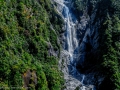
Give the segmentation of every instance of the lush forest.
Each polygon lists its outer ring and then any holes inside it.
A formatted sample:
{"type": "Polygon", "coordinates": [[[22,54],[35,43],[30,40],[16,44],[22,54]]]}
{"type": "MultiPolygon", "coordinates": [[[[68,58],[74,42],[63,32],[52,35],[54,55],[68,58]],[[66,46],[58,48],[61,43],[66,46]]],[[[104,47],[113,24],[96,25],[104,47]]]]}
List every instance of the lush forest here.
{"type": "Polygon", "coordinates": [[[0,90],[14,90],[12,89],[19,90],[26,90],[27,87],[30,90],[60,90],[63,82],[62,74],[58,69],[58,63],[60,51],[60,46],[57,39],[58,36],[61,31],[62,24],[62,20],[53,7],[52,3],[48,0],[0,0],[0,90]],[[56,53],[56,55],[53,54],[56,53]]]}
{"type": "Polygon", "coordinates": [[[105,77],[104,81],[101,84],[99,90],[120,90],[120,0],[75,0],[75,1],[73,0],[74,4],[74,7],[76,7],[75,11],[78,14],[83,11],[83,10],[87,8],[89,16],[91,16],[97,9],[96,15],[94,21],[95,22],[90,25],[94,25],[97,21],[100,21],[99,34],[99,43],[98,54],[95,59],[93,57],[93,61],[92,63],[96,62],[97,59],[97,63],[95,63],[97,66],[98,71],[102,73],[105,77]]]}
{"type": "MultiPolygon", "coordinates": [[[[58,63],[61,47],[58,41],[59,34],[63,32],[62,28],[63,22],[61,16],[57,12],[53,4],[50,0],[0,0],[0,90],[26,90],[27,88],[30,90],[62,90],[62,86],[64,82],[62,73],[58,69],[58,63]]],[[[112,90],[120,90],[120,0],[73,0],[74,11],[77,17],[84,9],[88,8],[88,15],[91,16],[94,11],[97,10],[97,14],[96,14],[94,23],[100,20],[99,35],[99,41],[98,56],[93,61],[97,60],[96,67],[98,72],[99,72],[106,77],[99,87],[98,90],[112,90]]]]}
{"type": "Polygon", "coordinates": [[[101,26],[100,31],[100,37],[101,35],[100,42],[100,49],[103,51],[100,51],[102,56],[101,59],[103,69],[101,70],[103,70],[105,75],[106,75],[106,77],[103,83],[102,88],[105,87],[105,84],[109,89],[114,90],[119,90],[120,88],[120,67],[119,69],[120,63],[120,0],[114,1],[116,0],[103,0],[105,1],[101,1],[99,5],[101,5],[98,7],[101,7],[100,10],[102,13],[100,14],[99,15],[105,18],[102,19],[104,19],[101,26]],[[102,7],[103,6],[105,7],[102,7]]]}

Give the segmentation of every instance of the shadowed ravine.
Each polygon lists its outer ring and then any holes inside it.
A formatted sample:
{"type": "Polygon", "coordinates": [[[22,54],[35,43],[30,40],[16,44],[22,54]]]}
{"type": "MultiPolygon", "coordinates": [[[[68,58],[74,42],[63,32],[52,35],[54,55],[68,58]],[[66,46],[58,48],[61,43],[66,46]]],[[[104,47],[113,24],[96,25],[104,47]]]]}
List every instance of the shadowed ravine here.
{"type": "MultiPolygon", "coordinates": [[[[65,86],[64,90],[95,90],[93,85],[84,85],[83,80],[84,82],[85,75],[84,75],[77,71],[76,66],[76,60],[77,60],[79,56],[83,56],[78,52],[79,45],[79,41],[77,37],[77,33],[78,35],[76,28],[75,28],[78,23],[78,22],[75,16],[74,17],[74,13],[70,10],[70,5],[71,1],[69,0],[54,0],[54,2],[56,2],[58,6],[57,5],[57,10],[60,15],[61,15],[64,20],[64,26],[65,32],[64,36],[65,40],[65,44],[62,46],[64,47],[62,51],[61,52],[61,58],[59,62],[59,65],[60,71],[61,69],[64,75],[65,82],[65,86]]],[[[80,26],[83,26],[87,24],[86,22],[87,21],[83,19],[84,24],[80,26]]]]}

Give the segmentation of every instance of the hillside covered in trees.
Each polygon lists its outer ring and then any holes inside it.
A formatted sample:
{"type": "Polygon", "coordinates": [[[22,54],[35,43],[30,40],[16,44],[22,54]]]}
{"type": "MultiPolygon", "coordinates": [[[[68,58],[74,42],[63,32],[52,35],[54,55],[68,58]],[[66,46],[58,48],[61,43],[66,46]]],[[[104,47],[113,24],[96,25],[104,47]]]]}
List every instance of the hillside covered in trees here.
{"type": "Polygon", "coordinates": [[[58,70],[58,63],[60,51],[60,46],[58,43],[57,38],[57,34],[59,34],[61,25],[62,25],[62,21],[60,17],[55,10],[49,0],[0,0],[0,90],[13,90],[15,87],[15,90],[23,90],[27,88],[31,90],[60,90],[63,81],[62,77],[62,73],[58,70]],[[53,30],[54,27],[56,31],[53,30]]]}
{"type": "MultiPolygon", "coordinates": [[[[27,90],[25,89],[32,90],[64,90],[65,86],[63,86],[64,83],[63,74],[58,68],[58,63],[60,56],[61,52],[60,37],[61,33],[64,33],[63,27],[64,23],[63,19],[54,6],[58,5],[52,1],[54,0],[0,0],[0,90],[27,90]]],[[[90,64],[84,66],[84,68],[78,65],[77,69],[88,75],[90,71],[99,73],[98,76],[104,76],[104,80],[98,85],[96,82],[96,90],[120,90],[120,0],[71,0],[72,2],[71,9],[75,14],[79,22],[81,20],[80,16],[81,16],[85,13],[86,17],[89,15],[90,19],[88,27],[92,30],[92,26],[98,25],[97,29],[98,29],[99,38],[98,41],[99,45],[96,51],[89,44],[88,50],[86,50],[87,54],[86,53],[85,63],[90,64]]],[[[91,35],[88,39],[93,37],[91,35]]]]}

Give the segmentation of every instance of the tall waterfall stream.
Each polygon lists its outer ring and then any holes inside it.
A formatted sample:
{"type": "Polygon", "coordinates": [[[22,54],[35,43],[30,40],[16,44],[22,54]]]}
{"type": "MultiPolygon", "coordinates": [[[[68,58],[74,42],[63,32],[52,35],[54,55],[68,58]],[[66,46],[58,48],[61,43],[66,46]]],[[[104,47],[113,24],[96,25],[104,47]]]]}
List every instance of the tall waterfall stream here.
{"type": "MultiPolygon", "coordinates": [[[[63,50],[61,52],[61,58],[59,62],[59,67],[62,72],[63,72],[65,81],[65,86],[64,90],[95,90],[94,87],[94,85],[84,85],[84,81],[85,75],[80,73],[80,72],[77,71],[76,66],[76,61],[78,56],[80,56],[80,54],[78,52],[79,45],[77,35],[76,25],[78,22],[76,18],[70,9],[70,6],[68,4],[72,2],[69,0],[54,0],[54,2],[55,2],[60,6],[57,9],[58,13],[61,15],[64,20],[65,24],[64,27],[66,31],[65,34],[65,44],[63,50]]],[[[81,26],[85,26],[87,22],[85,21],[87,20],[83,20],[83,25],[81,26]]]]}

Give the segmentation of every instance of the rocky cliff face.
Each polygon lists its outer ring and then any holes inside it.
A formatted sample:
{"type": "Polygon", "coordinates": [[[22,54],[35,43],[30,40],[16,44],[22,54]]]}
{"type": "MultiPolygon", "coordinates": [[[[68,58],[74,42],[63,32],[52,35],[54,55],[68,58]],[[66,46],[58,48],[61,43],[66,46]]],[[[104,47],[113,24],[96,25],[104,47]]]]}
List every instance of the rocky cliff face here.
{"type": "Polygon", "coordinates": [[[55,0],[55,1],[53,0],[54,3],[56,3],[56,9],[61,16],[64,20],[64,25],[63,30],[64,28],[64,33],[61,34],[62,45],[61,58],[59,62],[60,64],[59,68],[61,69],[64,74],[65,84],[65,89],[63,90],[73,90],[77,88],[81,90],[83,90],[86,88],[87,90],[91,89],[94,90],[95,88],[96,87],[92,85],[99,85],[103,79],[103,78],[99,76],[97,78],[98,73],[95,70],[95,64],[97,63],[96,56],[98,54],[97,50],[99,46],[98,39],[99,41],[99,36],[98,29],[100,25],[100,20],[95,21],[97,9],[92,10],[90,15],[88,12],[90,12],[87,6],[86,7],[81,13],[77,14],[75,12],[74,8],[74,4],[72,1],[68,0],[60,0],[62,1],[55,0]]]}
{"type": "Polygon", "coordinates": [[[63,19],[64,21],[64,25],[61,29],[63,30],[63,32],[60,36],[60,40],[62,45],[61,58],[59,62],[59,67],[62,71],[64,73],[65,85],[66,86],[65,90],[69,90],[80,89],[84,90],[85,88],[88,89],[92,89],[103,90],[105,85],[114,85],[110,88],[116,87],[114,86],[118,87],[118,81],[120,80],[115,80],[115,78],[120,78],[118,77],[120,76],[116,77],[116,72],[118,75],[119,71],[117,67],[119,60],[119,54],[118,56],[119,50],[115,48],[118,47],[118,42],[119,42],[116,35],[118,35],[119,28],[119,9],[119,5],[116,4],[120,2],[109,0],[111,1],[103,0],[53,0],[56,9],[59,14],[63,19]],[[117,25],[116,26],[114,21],[110,21],[113,20],[111,19],[116,20],[117,25]],[[114,66],[108,66],[113,64],[114,62],[114,66]],[[114,80],[113,77],[115,75],[114,80]],[[103,85],[102,89],[101,85],[103,85]],[[110,77],[111,79],[107,78],[110,77]],[[103,46],[105,45],[106,47],[103,46]],[[112,74],[111,72],[112,69],[112,74]]]}
{"type": "Polygon", "coordinates": [[[83,90],[86,88],[87,90],[92,89],[92,90],[96,89],[98,89],[94,87],[98,87],[102,81],[103,81],[104,77],[98,73],[97,69],[96,65],[100,62],[96,60],[99,59],[99,49],[98,51],[99,43],[99,31],[100,25],[102,21],[99,17],[97,20],[97,14],[96,14],[98,9],[96,8],[97,4],[97,3],[94,2],[94,8],[92,5],[93,3],[90,3],[90,1],[87,2],[85,7],[79,14],[78,12],[76,13],[74,5],[74,1],[66,0],[65,1],[63,0],[60,1],[56,0],[55,1],[53,0],[54,3],[56,3],[56,9],[61,16],[64,20],[64,28],[63,26],[64,31],[65,32],[60,35],[62,36],[60,40],[61,40],[62,44],[61,58],[59,62],[60,64],[59,68],[61,69],[64,74],[65,84],[65,90],[73,90],[77,88],[81,89],[79,90],[83,90]]]}
{"type": "MultiPolygon", "coordinates": [[[[83,68],[89,68],[94,67],[94,64],[98,63],[96,62],[98,61],[93,59],[97,59],[96,56],[98,53],[99,41],[98,42],[99,38],[99,31],[98,31],[100,27],[101,19],[97,18],[99,19],[95,18],[97,17],[97,13],[96,15],[98,9],[97,8],[93,8],[93,10],[89,11],[89,8],[91,7],[86,7],[84,11],[82,16],[79,17],[81,18],[80,23],[81,25],[78,26],[81,28],[78,28],[79,33],[81,30],[82,35],[83,33],[81,40],[79,50],[80,55],[78,61],[77,66],[83,68]],[[87,13],[90,12],[91,12],[91,14],[87,13]]],[[[88,2],[87,4],[89,6],[90,6],[88,2]]]]}
{"type": "MultiPolygon", "coordinates": [[[[97,10],[98,12],[97,4],[93,4],[96,6],[92,7],[91,4],[91,2],[90,4],[88,0],[85,10],[83,10],[83,15],[79,17],[83,19],[80,19],[80,24],[81,22],[82,20],[82,23],[88,22],[86,24],[82,24],[83,27],[84,25],[84,28],[78,28],[78,31],[80,31],[84,30],[79,47],[79,54],[80,54],[77,60],[76,66],[79,71],[85,74],[84,84],[92,84],[96,86],[96,90],[97,89],[103,80],[104,78],[105,77],[101,75],[98,70],[97,65],[100,63],[99,58],[100,57],[99,52],[99,31],[100,25],[102,21],[100,18],[96,18],[97,16],[97,10]],[[84,18],[88,19],[86,20],[86,22],[84,18]],[[91,8],[93,9],[88,9],[91,8]]],[[[80,25],[78,25],[80,26],[82,26],[80,25]]]]}

